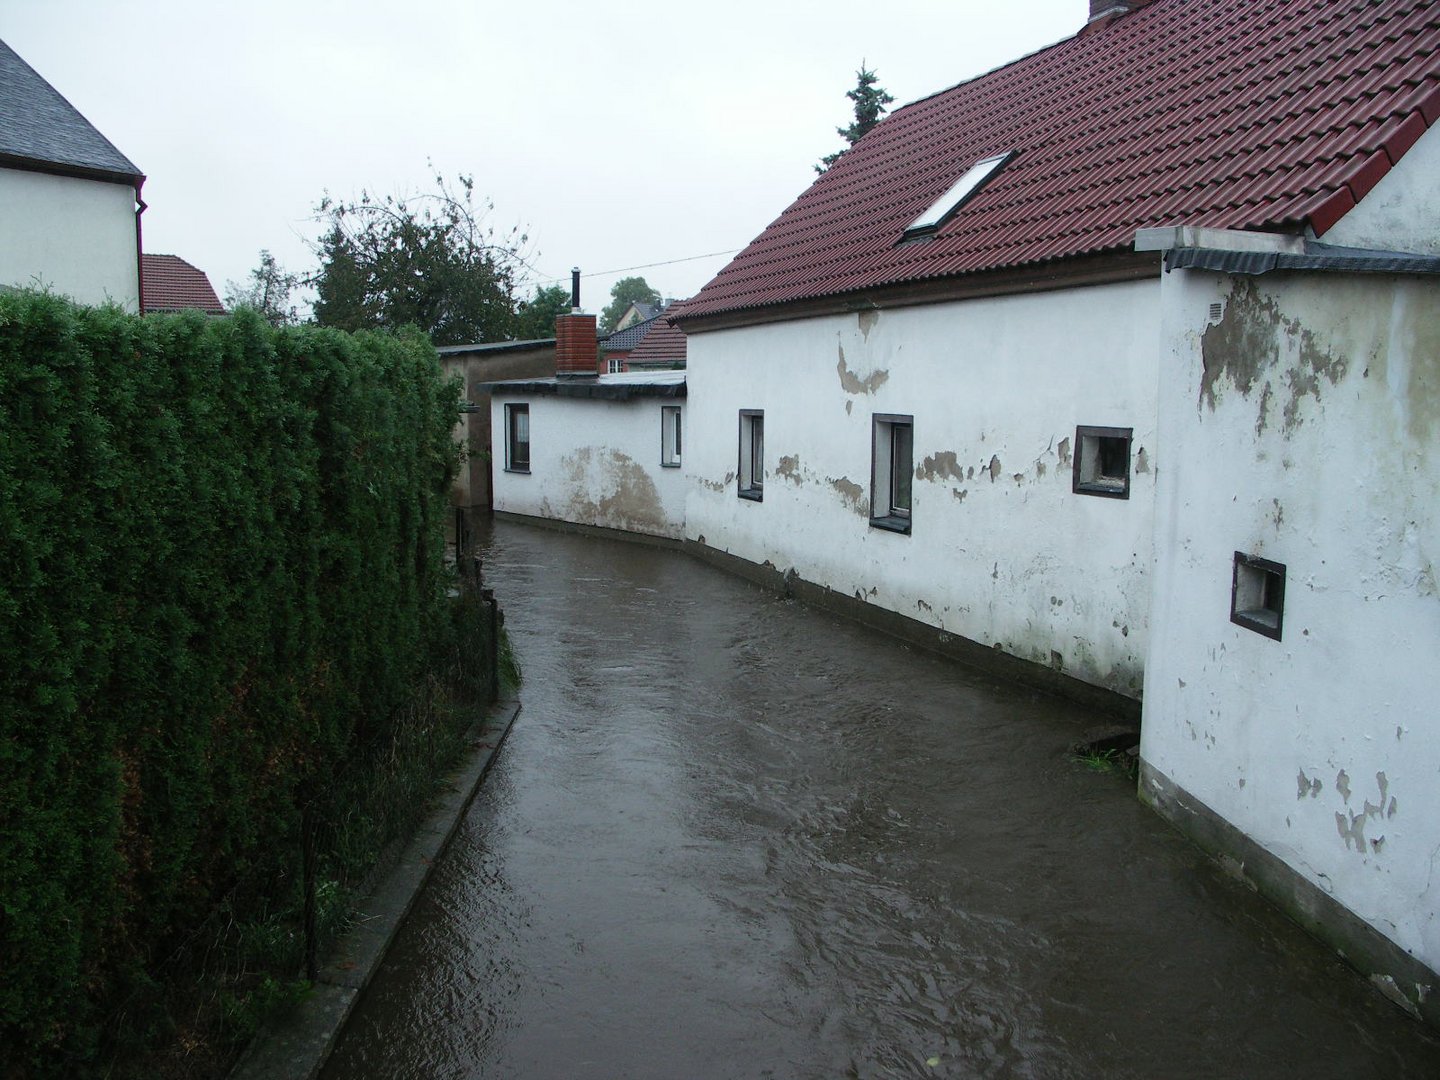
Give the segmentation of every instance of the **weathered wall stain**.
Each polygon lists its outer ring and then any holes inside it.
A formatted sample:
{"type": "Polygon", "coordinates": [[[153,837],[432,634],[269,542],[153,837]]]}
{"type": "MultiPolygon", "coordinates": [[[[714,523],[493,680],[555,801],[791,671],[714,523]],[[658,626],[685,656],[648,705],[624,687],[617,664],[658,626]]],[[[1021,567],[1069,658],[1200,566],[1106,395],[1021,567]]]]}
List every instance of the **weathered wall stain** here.
{"type": "Polygon", "coordinates": [[[1323,782],[1318,777],[1314,778],[1307,777],[1302,766],[1299,771],[1297,780],[1298,786],[1297,799],[1302,800],[1308,795],[1313,799],[1318,796],[1323,787],[1323,782]]]}
{"type": "Polygon", "coordinates": [[[1057,453],[1060,466],[1068,468],[1072,466],[1071,446],[1071,441],[1069,437],[1064,437],[1057,446],[1057,453]]]}
{"type": "Polygon", "coordinates": [[[947,450],[927,456],[917,468],[915,474],[916,479],[928,481],[952,479],[959,481],[964,481],[964,467],[960,465],[955,452],[947,450]]]}
{"type": "Polygon", "coordinates": [[[878,369],[863,379],[849,369],[847,365],[843,344],[838,346],[838,354],[837,371],[841,386],[845,393],[853,395],[863,395],[872,394],[889,379],[888,370],[878,369]]]}
{"type": "Polygon", "coordinates": [[[799,486],[803,483],[798,455],[780,456],[775,474],[788,480],[799,486]]]}
{"type": "Polygon", "coordinates": [[[858,326],[864,340],[868,342],[868,338],[871,330],[878,321],[881,313],[877,310],[872,309],[864,311],[858,313],[858,326]]]}
{"type": "Polygon", "coordinates": [[[845,477],[838,478],[827,478],[831,487],[838,492],[846,505],[859,516],[868,517],[870,512],[869,501],[862,487],[845,477]]]}
{"type": "Polygon", "coordinates": [[[1249,397],[1257,382],[1267,382],[1258,402],[1256,430],[1261,433],[1268,424],[1271,401],[1268,373],[1280,363],[1282,351],[1295,357],[1280,376],[1290,391],[1282,412],[1284,433],[1292,433],[1301,421],[1300,412],[1303,399],[1320,397],[1322,380],[1334,386],[1348,371],[1348,358],[1328,351],[1314,332],[1304,327],[1298,318],[1284,315],[1276,298],[1262,294],[1252,278],[1236,277],[1232,283],[1223,319],[1207,327],[1201,337],[1202,373],[1199,404],[1215,410],[1220,384],[1226,379],[1244,397],[1249,397]]]}
{"type": "Polygon", "coordinates": [[[992,483],[997,480],[1002,470],[1001,462],[997,456],[992,456],[988,468],[992,483]]]}
{"type": "Polygon", "coordinates": [[[1150,472],[1150,466],[1148,454],[1143,446],[1137,451],[1135,465],[1135,472],[1138,474],[1146,474],[1150,472]]]}
{"type": "Polygon", "coordinates": [[[736,478],[736,474],[728,471],[723,480],[718,481],[701,478],[697,478],[697,482],[703,487],[717,493],[723,493],[727,491],[736,478]]]}
{"type": "Polygon", "coordinates": [[[1436,303],[1434,287],[1416,284],[1417,291],[1423,288],[1423,302],[1412,304],[1405,292],[1397,298],[1392,315],[1391,347],[1394,358],[1404,364],[1405,422],[1410,435],[1420,446],[1431,446],[1436,435],[1440,433],[1440,303],[1436,303]]]}
{"type": "Polygon", "coordinates": [[[567,480],[573,487],[566,508],[567,519],[583,523],[641,532],[663,531],[668,524],[658,489],[644,467],[622,451],[584,447],[561,459],[561,465],[567,480]],[[598,470],[598,484],[591,485],[591,468],[598,470]],[[597,499],[591,497],[597,490],[604,493],[597,499]]]}

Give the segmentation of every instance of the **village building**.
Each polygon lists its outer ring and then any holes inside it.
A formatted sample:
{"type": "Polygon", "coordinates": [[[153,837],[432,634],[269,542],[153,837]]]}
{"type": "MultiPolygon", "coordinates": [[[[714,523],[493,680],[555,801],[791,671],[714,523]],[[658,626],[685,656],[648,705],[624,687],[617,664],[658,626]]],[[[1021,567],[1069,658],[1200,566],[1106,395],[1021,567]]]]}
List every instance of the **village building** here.
{"type": "Polygon", "coordinates": [[[662,370],[610,373],[596,342],[596,316],[580,313],[577,274],[572,314],[558,316],[554,376],[486,383],[476,386],[477,395],[489,395],[493,472],[493,508],[498,514],[535,518],[587,528],[609,529],[677,542],[682,538],[687,489],[683,471],[685,370],[662,370]]]}
{"type": "Polygon", "coordinates": [[[0,288],[44,288],[86,304],[116,303],[133,312],[141,310],[141,190],[145,176],[52,86],[0,40],[0,181],[0,288]]]}
{"type": "Polygon", "coordinates": [[[142,274],[144,283],[143,312],[147,314],[168,313],[196,310],[209,315],[225,315],[226,311],[204,271],[178,256],[162,254],[143,253],[141,257],[142,274]]]}
{"type": "Polygon", "coordinates": [[[1435,1020],[1440,1006],[1440,890],[1432,866],[1440,841],[1440,741],[1430,691],[1440,620],[1435,571],[1440,462],[1439,206],[1440,8],[1420,0],[1093,0],[1088,23],[1073,38],[895,111],[847,152],[696,296],[670,314],[688,336],[685,538],[695,552],[954,653],[1133,716],[1142,710],[1141,796],[1331,942],[1397,1000],[1435,1020]]]}

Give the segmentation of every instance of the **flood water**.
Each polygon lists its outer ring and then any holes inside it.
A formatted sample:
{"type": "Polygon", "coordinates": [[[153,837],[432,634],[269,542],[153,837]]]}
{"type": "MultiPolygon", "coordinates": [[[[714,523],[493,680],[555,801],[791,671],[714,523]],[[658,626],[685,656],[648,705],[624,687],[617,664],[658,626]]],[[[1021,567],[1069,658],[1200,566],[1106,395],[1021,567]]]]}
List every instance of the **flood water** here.
{"type": "Polygon", "coordinates": [[[501,523],[487,541],[486,574],[501,600],[524,675],[521,713],[456,840],[354,1016],[326,1071],[325,1078],[840,1078],[844,1077],[1429,1078],[1440,1076],[1440,1041],[1182,839],[1136,799],[1132,784],[1078,763],[1068,748],[1100,719],[1076,707],[1003,684],[733,578],[676,552],[501,523]]]}

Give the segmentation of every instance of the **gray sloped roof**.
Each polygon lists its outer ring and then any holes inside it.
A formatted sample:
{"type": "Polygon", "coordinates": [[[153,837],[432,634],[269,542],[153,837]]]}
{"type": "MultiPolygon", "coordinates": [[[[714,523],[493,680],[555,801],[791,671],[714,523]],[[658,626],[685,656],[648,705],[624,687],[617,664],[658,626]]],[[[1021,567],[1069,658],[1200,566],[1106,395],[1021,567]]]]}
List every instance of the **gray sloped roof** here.
{"type": "Polygon", "coordinates": [[[624,329],[614,332],[607,337],[601,340],[601,348],[608,352],[627,351],[636,347],[655,324],[658,315],[653,315],[643,320],[633,323],[624,329]]]}
{"type": "Polygon", "coordinates": [[[128,183],[144,175],[76,109],[63,96],[0,39],[0,158],[23,167],[28,163],[45,170],[75,173],[128,183]]]}

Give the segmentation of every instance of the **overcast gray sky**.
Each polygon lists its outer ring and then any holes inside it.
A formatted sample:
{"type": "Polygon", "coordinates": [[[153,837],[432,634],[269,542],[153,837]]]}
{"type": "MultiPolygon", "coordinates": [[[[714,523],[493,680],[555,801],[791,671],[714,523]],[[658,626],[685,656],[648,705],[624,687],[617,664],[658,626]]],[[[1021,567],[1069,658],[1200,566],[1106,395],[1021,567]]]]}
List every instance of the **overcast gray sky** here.
{"type": "Polygon", "coordinates": [[[222,296],[228,280],[243,281],[265,247],[294,272],[314,269],[312,209],[322,194],[403,193],[429,188],[428,160],[448,177],[467,172],[494,206],[491,221],[502,231],[519,224],[529,234],[533,280],[566,279],[571,265],[583,267],[585,308],[598,311],[617,277],[638,272],[666,296],[690,296],[723,265],[727,257],[691,258],[741,248],[813,181],[812,163],[843,144],[834,130],[852,119],[846,92],[862,59],[902,105],[1074,34],[1088,16],[1088,0],[1024,0],[1017,2],[727,0],[708,4],[521,0],[261,0],[217,5],[200,0],[0,0],[0,35],[145,173],[144,249],[182,256],[206,271],[222,296]]]}

